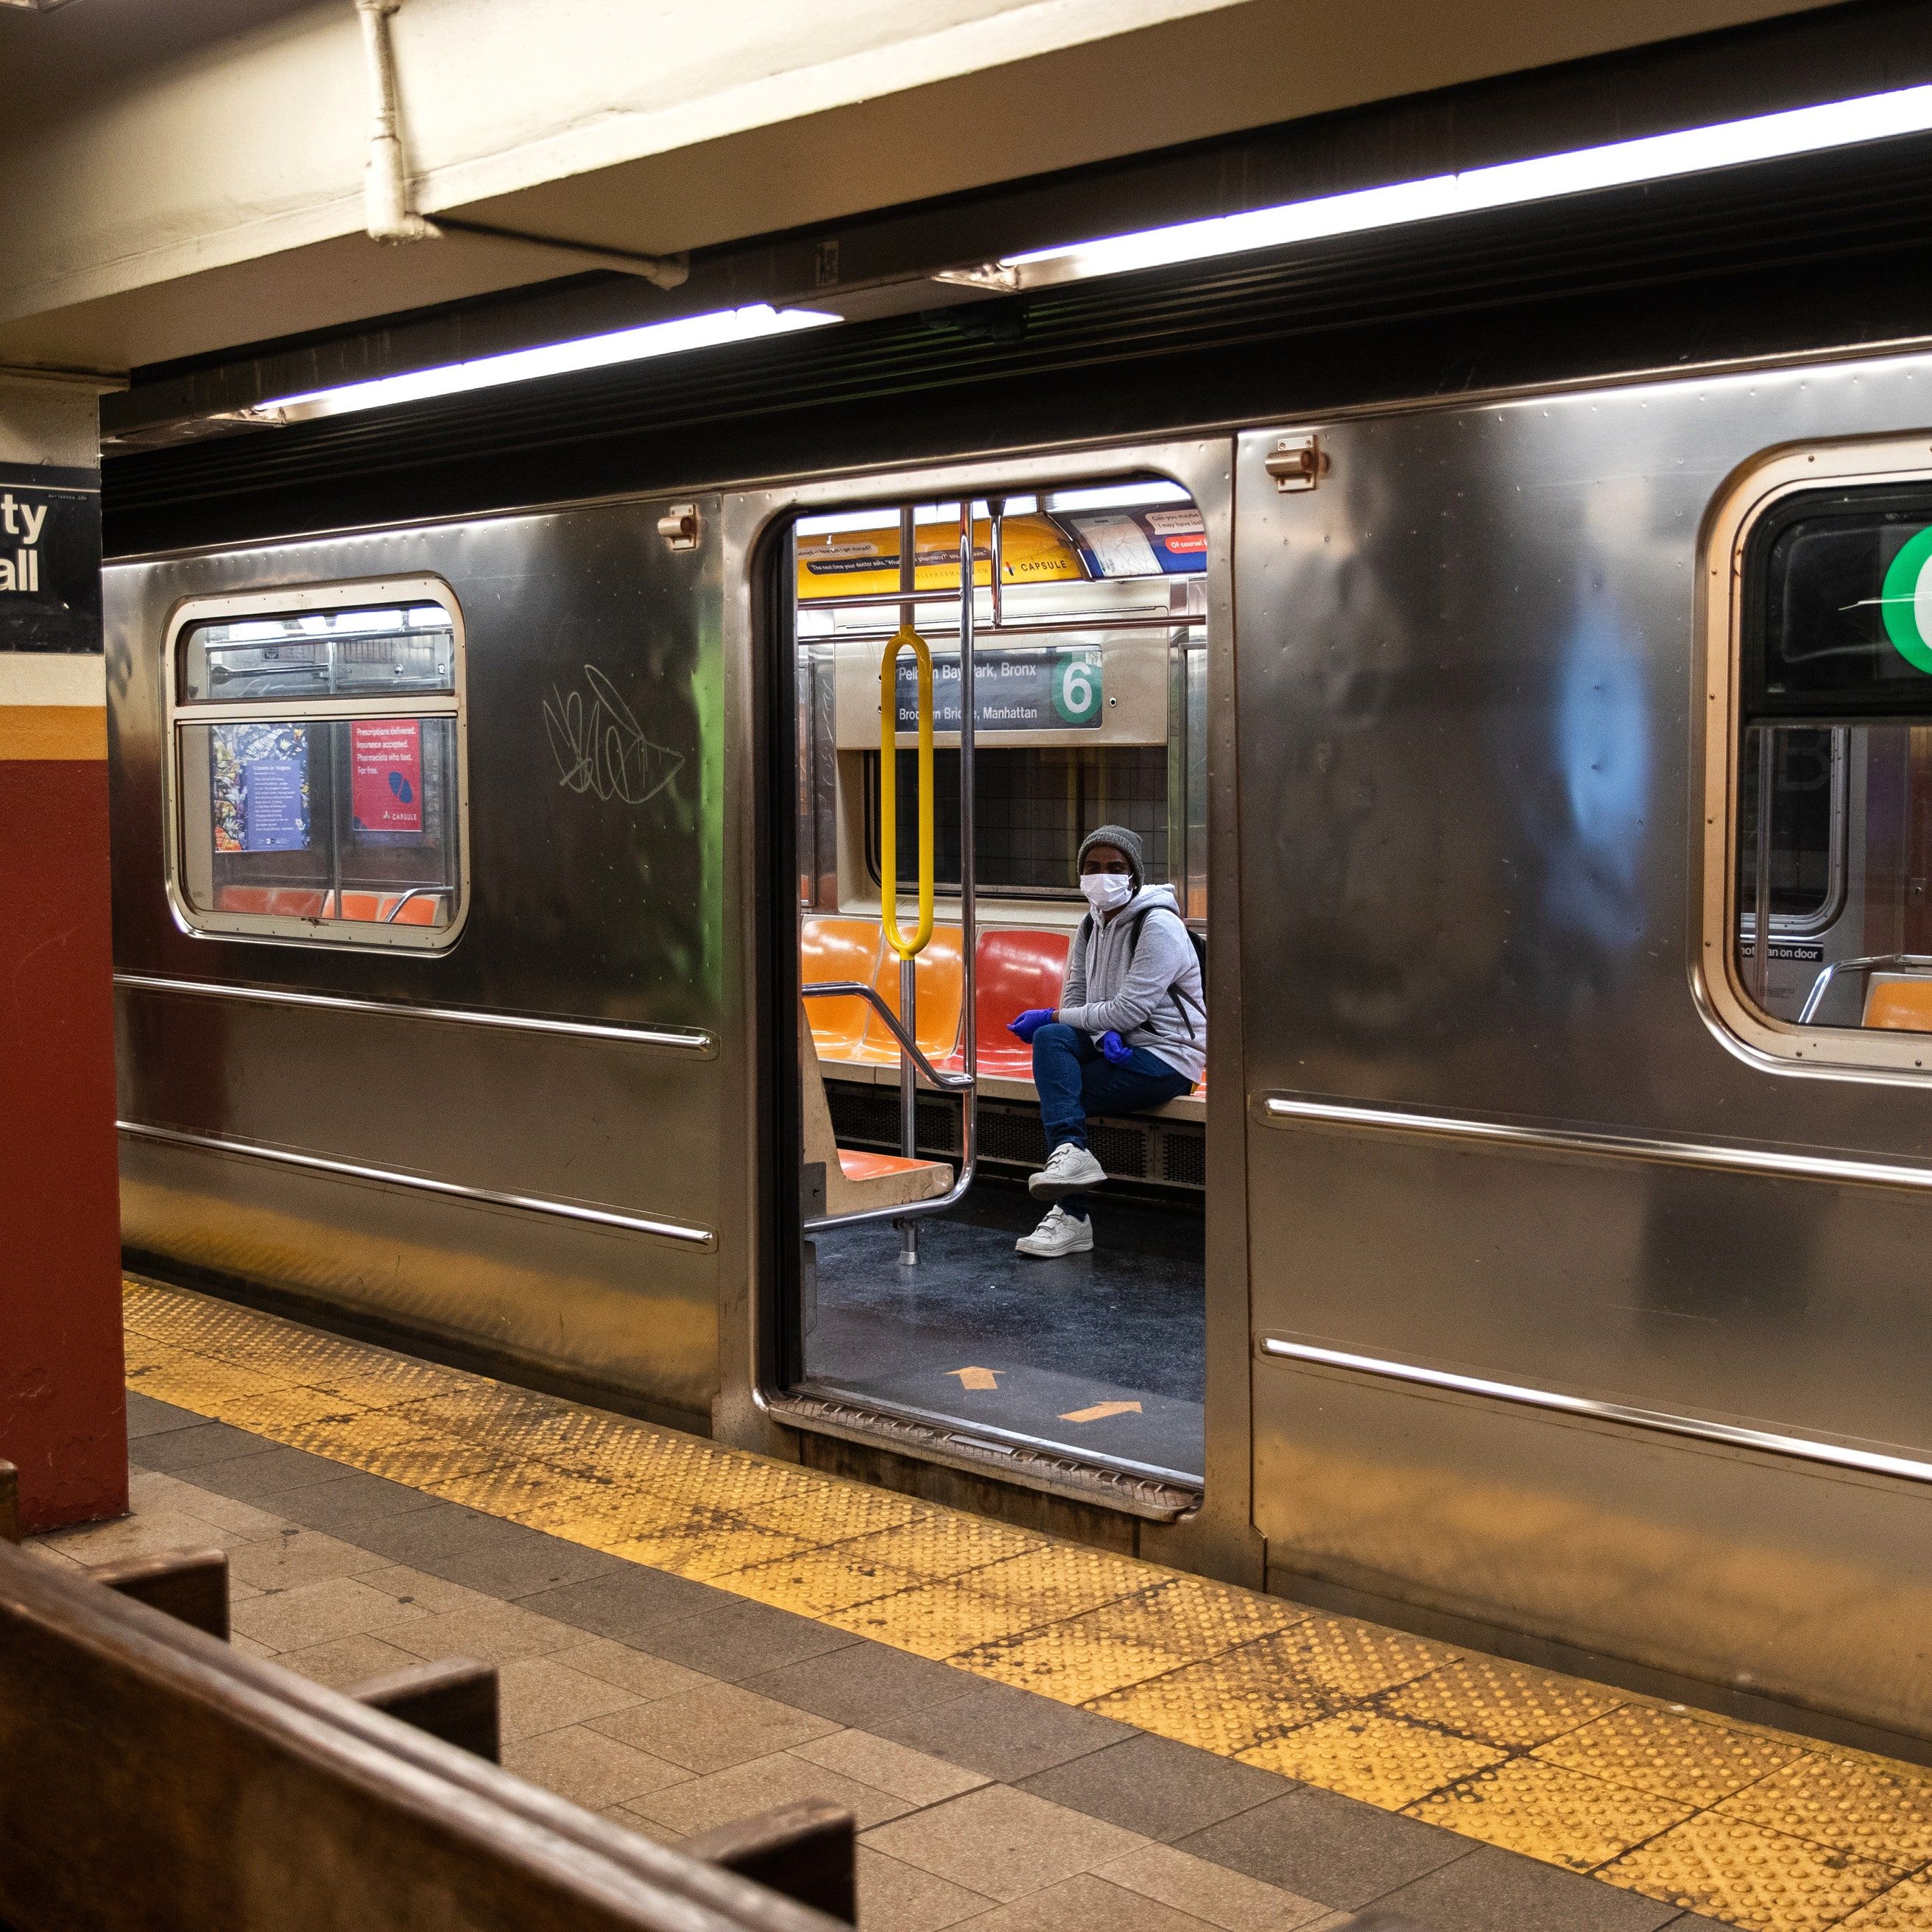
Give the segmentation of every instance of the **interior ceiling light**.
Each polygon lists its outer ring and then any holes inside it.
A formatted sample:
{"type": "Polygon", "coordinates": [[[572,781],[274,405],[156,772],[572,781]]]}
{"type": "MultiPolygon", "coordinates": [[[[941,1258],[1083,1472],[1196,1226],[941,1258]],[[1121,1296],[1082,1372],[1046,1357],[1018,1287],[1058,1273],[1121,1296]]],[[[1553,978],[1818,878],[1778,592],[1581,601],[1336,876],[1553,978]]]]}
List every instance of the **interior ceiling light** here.
{"type": "Polygon", "coordinates": [[[1390,227],[1859,144],[1932,129],[1932,85],[1920,86],[1322,197],[1246,212],[1030,251],[941,274],[934,279],[989,289],[1013,291],[1390,227]]]}
{"type": "Polygon", "coordinates": [[[258,405],[253,418],[298,422],[706,347],[747,341],[836,323],[844,319],[832,313],[754,304],[328,388],[281,397],[258,405]]]}

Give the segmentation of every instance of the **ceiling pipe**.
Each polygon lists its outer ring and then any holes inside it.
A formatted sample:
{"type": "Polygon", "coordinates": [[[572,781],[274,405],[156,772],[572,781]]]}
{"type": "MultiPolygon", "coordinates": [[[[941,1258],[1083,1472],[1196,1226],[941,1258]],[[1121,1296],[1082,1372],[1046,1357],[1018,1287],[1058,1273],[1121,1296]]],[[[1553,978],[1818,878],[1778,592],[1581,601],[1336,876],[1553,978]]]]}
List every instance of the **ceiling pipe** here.
{"type": "Polygon", "coordinates": [[[688,265],[684,256],[662,257],[450,218],[440,222],[417,212],[401,135],[399,88],[389,21],[403,0],[353,0],[362,28],[374,106],[364,183],[366,231],[374,240],[393,244],[442,238],[446,234],[460,233],[544,249],[572,256],[580,267],[599,267],[636,275],[668,290],[688,280],[688,265]]]}
{"type": "Polygon", "coordinates": [[[442,230],[412,208],[410,187],[400,133],[398,92],[389,21],[401,0],[354,0],[361,23],[374,107],[364,181],[367,231],[373,239],[394,243],[440,238],[442,230]]]}

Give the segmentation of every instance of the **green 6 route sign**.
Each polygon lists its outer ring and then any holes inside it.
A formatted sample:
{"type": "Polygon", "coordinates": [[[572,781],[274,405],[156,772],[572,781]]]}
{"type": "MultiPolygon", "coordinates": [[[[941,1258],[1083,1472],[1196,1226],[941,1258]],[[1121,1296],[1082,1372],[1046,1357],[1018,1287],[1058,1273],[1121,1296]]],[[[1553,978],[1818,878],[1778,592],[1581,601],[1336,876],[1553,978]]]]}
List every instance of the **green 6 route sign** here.
{"type": "Polygon", "coordinates": [[[1100,652],[1090,650],[1062,651],[1058,653],[1052,675],[1052,702],[1060,721],[1072,726],[1090,724],[1096,720],[1102,705],[1102,670],[1100,652]]]}

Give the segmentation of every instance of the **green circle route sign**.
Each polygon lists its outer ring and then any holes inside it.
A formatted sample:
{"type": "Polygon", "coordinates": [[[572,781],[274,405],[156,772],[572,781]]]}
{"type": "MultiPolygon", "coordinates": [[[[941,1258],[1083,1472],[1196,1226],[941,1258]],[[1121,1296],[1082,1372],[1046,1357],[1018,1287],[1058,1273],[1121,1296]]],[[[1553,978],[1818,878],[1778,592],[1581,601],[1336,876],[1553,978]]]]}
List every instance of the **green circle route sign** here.
{"type": "Polygon", "coordinates": [[[1897,650],[1916,670],[1932,675],[1932,527],[1920,530],[1906,542],[1892,562],[1883,580],[1881,607],[1885,628],[1897,650]]]}

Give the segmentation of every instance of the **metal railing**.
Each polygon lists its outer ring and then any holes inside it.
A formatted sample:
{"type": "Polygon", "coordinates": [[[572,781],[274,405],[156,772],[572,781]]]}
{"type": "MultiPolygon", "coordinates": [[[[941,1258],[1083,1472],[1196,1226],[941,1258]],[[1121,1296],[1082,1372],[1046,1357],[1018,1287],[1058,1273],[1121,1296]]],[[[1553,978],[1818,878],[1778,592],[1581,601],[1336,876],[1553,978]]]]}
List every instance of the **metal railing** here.
{"type": "Polygon", "coordinates": [[[1840,974],[1862,973],[1867,979],[1868,998],[1870,975],[1880,971],[1899,971],[1922,977],[1932,977],[1932,956],[1903,954],[1871,956],[1831,962],[1819,975],[1805,1000],[1797,1022],[1800,1026],[1812,1024],[1832,985],[1840,974]]]}
{"type": "MultiPolygon", "coordinates": [[[[928,944],[932,928],[934,844],[932,775],[932,698],[929,654],[913,628],[913,612],[916,596],[914,512],[909,505],[901,511],[901,589],[827,602],[900,607],[902,622],[884,652],[880,672],[881,756],[882,931],[900,962],[900,1012],[896,1015],[874,986],[856,982],[813,982],[800,988],[803,997],[857,997],[868,1002],[901,1047],[901,1145],[902,1158],[916,1158],[916,1086],[920,1073],[938,1090],[958,1094],[962,1107],[961,1168],[947,1192],[930,1200],[807,1219],[805,1232],[888,1220],[902,1227],[902,1261],[916,1263],[916,1220],[947,1210],[964,1198],[973,1183],[976,1163],[976,937],[974,833],[974,643],[973,517],[970,502],[962,506],[958,589],[961,675],[959,746],[962,1072],[949,1075],[936,1068],[916,1044],[916,955],[928,944]],[[899,933],[897,922],[896,754],[897,731],[896,660],[900,644],[909,640],[919,651],[922,672],[918,685],[920,921],[911,942],[899,933]]],[[[988,502],[994,577],[1000,568],[1004,499],[988,502]]]]}

